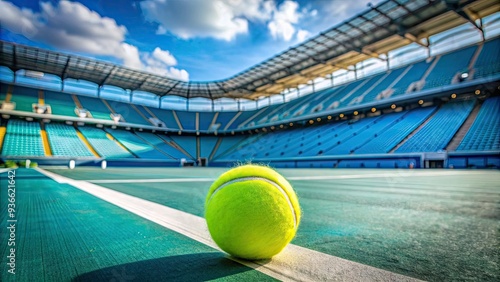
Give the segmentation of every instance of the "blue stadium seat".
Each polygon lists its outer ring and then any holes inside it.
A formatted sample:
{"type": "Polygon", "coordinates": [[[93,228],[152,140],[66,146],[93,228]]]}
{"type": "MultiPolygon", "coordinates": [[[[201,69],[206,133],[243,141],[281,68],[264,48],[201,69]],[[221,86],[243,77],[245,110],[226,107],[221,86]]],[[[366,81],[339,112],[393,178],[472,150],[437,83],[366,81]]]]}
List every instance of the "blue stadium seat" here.
{"type": "Polygon", "coordinates": [[[151,144],[144,140],[139,137],[130,131],[118,129],[111,129],[107,128],[106,131],[112,135],[115,138],[124,146],[140,158],[149,159],[171,159],[170,157],[160,151],[156,150],[151,144]]]}
{"type": "Polygon", "coordinates": [[[489,76],[495,74],[500,73],[500,38],[495,39],[485,43],[475,63],[475,67],[474,78],[479,78],[489,76]]]}
{"type": "Polygon", "coordinates": [[[42,141],[40,124],[37,122],[30,122],[19,120],[9,120],[7,126],[5,138],[3,143],[2,154],[4,156],[32,157],[33,156],[44,156],[44,150],[42,141]]]}
{"type": "Polygon", "coordinates": [[[500,150],[500,97],[494,97],[486,100],[483,104],[474,122],[457,149],[457,151],[481,151],[500,150]]]}
{"type": "Polygon", "coordinates": [[[421,152],[435,152],[444,150],[450,141],[463,123],[474,107],[474,100],[463,101],[451,102],[443,105],[427,123],[414,135],[409,139],[400,147],[395,151],[398,153],[421,152]]]}
{"type": "Polygon", "coordinates": [[[100,156],[106,158],[136,158],[125,149],[118,145],[115,140],[110,140],[107,136],[105,131],[99,128],[83,126],[78,128],[78,129],[85,137],[100,156]]]}
{"type": "Polygon", "coordinates": [[[84,143],[80,140],[74,127],[70,125],[64,124],[54,123],[50,123],[45,125],[46,132],[49,140],[52,153],[53,156],[70,157],[95,157],[90,151],[84,143]]]}
{"type": "Polygon", "coordinates": [[[368,154],[387,153],[398,144],[407,136],[412,132],[432,114],[436,109],[436,107],[427,107],[409,111],[395,124],[391,127],[378,134],[367,143],[355,150],[355,154],[368,154]]]}

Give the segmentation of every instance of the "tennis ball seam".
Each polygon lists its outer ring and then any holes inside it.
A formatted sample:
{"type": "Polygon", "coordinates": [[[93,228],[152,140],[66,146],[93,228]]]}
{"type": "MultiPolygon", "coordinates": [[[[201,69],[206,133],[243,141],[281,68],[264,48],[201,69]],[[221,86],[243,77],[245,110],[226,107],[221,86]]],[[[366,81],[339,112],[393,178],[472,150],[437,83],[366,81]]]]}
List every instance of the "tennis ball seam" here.
{"type": "Polygon", "coordinates": [[[207,202],[207,205],[209,205],[211,200],[215,195],[218,192],[229,185],[237,182],[259,180],[264,181],[272,185],[276,188],[282,193],[285,198],[292,213],[293,217],[294,225],[294,229],[298,228],[297,227],[297,223],[296,212],[290,199],[290,198],[284,189],[277,183],[273,181],[266,178],[260,177],[244,177],[240,178],[236,178],[224,183],[215,189],[210,196],[207,202]]]}

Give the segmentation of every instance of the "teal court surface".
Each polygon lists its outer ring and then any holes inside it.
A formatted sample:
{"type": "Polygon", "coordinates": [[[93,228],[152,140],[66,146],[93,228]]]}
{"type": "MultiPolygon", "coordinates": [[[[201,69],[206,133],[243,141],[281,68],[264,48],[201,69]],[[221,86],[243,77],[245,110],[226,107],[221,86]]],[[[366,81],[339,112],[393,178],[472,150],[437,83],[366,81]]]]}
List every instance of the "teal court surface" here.
{"type": "Polygon", "coordinates": [[[248,281],[284,280],[405,281],[419,280],[438,281],[499,281],[500,183],[500,171],[436,170],[373,170],[285,169],[279,170],[294,186],[300,201],[303,217],[296,237],[284,252],[271,260],[253,262],[236,260],[219,251],[208,235],[203,217],[205,196],[212,181],[226,169],[220,168],[113,168],[103,169],[79,167],[73,170],[52,168],[15,170],[16,227],[15,232],[15,275],[8,273],[6,265],[10,253],[7,204],[8,172],[0,173],[1,201],[1,233],[2,281],[198,281],[215,280],[248,281]]]}

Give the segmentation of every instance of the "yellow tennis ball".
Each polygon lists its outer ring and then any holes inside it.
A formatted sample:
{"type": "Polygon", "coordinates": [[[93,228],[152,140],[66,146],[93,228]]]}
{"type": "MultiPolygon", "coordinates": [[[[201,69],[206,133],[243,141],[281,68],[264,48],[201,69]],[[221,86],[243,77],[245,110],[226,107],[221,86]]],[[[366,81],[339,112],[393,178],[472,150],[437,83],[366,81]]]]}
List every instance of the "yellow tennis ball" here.
{"type": "Polygon", "coordinates": [[[210,234],[218,246],[226,252],[235,257],[251,260],[268,259],[281,252],[294,237],[300,222],[301,212],[297,196],[288,181],[278,173],[269,167],[254,165],[245,165],[231,169],[221,175],[210,187],[205,204],[205,216],[210,234]]]}

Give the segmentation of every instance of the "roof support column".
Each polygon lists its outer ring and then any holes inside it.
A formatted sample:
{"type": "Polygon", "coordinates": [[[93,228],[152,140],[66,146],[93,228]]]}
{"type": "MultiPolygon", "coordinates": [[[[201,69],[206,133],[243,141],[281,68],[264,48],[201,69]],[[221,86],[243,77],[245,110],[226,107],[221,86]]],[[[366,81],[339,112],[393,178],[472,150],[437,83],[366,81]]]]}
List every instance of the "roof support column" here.
{"type": "Polygon", "coordinates": [[[129,90],[125,90],[129,93],[129,102],[132,103],[133,97],[133,91],[129,90]]]}
{"type": "Polygon", "coordinates": [[[431,56],[430,44],[429,37],[426,37],[426,41],[427,45],[426,44],[427,54],[427,58],[430,58],[431,56]]]}
{"type": "Polygon", "coordinates": [[[238,111],[241,111],[241,101],[239,98],[237,101],[238,109],[238,111]]]}
{"type": "Polygon", "coordinates": [[[334,76],[332,72],[330,75],[331,87],[335,86],[334,85],[334,76]]]}
{"type": "Polygon", "coordinates": [[[101,85],[99,85],[97,91],[97,97],[99,97],[100,99],[101,95],[101,90],[103,86],[101,85]]]}
{"type": "Polygon", "coordinates": [[[160,109],[162,108],[162,98],[160,95],[158,103],[159,110],[160,109]]]}
{"type": "Polygon", "coordinates": [[[483,23],[483,18],[479,18],[479,28],[478,28],[480,32],[482,41],[483,43],[485,40],[484,28],[483,23]]]}
{"type": "Polygon", "coordinates": [[[186,101],[186,110],[189,111],[190,105],[190,101],[189,97],[186,101]]]}
{"type": "Polygon", "coordinates": [[[215,105],[214,100],[211,100],[211,106],[212,112],[215,112],[215,105]]]}
{"type": "Polygon", "coordinates": [[[310,80],[312,81],[312,93],[315,93],[315,81],[314,80],[310,80]]]}

